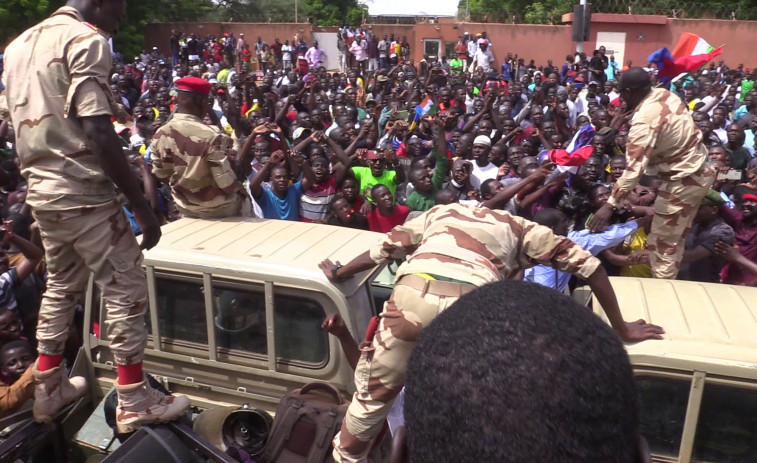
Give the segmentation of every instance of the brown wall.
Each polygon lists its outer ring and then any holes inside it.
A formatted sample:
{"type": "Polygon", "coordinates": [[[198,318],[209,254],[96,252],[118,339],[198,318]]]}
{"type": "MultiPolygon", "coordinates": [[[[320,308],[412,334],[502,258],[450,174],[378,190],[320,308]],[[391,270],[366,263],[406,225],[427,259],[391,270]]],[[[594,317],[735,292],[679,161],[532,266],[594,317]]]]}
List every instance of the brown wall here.
{"type": "Polygon", "coordinates": [[[157,45],[162,52],[169,52],[169,38],[173,29],[190,34],[197,34],[203,37],[207,35],[221,36],[225,33],[233,33],[237,38],[241,32],[250,43],[255,42],[258,36],[268,43],[272,43],[274,37],[279,37],[282,44],[287,38],[291,42],[296,34],[304,36],[306,41],[310,42],[310,34],[314,29],[318,30],[322,28],[315,28],[309,23],[263,23],[259,24],[245,23],[157,23],[147,25],[144,34],[145,46],[148,50],[157,45]]]}
{"type": "MultiPolygon", "coordinates": [[[[757,56],[751,48],[749,37],[757,36],[757,21],[740,21],[673,19],[657,16],[601,14],[592,14],[591,40],[585,44],[585,49],[589,54],[595,47],[597,32],[626,32],[625,60],[630,59],[637,65],[645,65],[647,56],[656,49],[665,46],[672,49],[681,33],[687,31],[700,35],[714,46],[726,44],[722,58],[732,66],[742,63],[747,67],[757,67],[757,56]]],[[[467,31],[473,34],[485,31],[492,41],[497,66],[507,53],[517,54],[528,59],[534,59],[537,65],[544,64],[551,58],[556,65],[563,63],[565,55],[575,50],[576,43],[571,41],[571,25],[540,25],[477,23],[451,23],[436,24],[394,25],[379,24],[366,26],[375,33],[381,35],[385,34],[406,35],[410,44],[412,57],[417,62],[422,60],[423,39],[440,39],[444,48],[444,42],[456,42],[458,36],[467,31]]],[[[145,32],[145,47],[159,46],[162,50],[168,50],[168,38],[172,29],[205,35],[210,34],[218,36],[224,32],[243,33],[252,42],[259,36],[270,43],[274,37],[291,40],[295,34],[303,35],[309,43],[311,32],[335,31],[335,28],[319,28],[307,23],[296,24],[202,23],[162,23],[149,25],[145,32]]],[[[569,22],[572,15],[567,13],[562,20],[569,22]]]]}

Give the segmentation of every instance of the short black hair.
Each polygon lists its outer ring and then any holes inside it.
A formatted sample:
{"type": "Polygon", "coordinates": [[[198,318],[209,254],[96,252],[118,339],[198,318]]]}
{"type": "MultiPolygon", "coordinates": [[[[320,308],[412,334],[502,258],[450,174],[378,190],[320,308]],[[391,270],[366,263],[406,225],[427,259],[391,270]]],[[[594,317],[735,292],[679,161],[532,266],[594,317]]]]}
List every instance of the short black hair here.
{"type": "Polygon", "coordinates": [[[503,281],[482,287],[462,297],[424,329],[409,359],[404,407],[407,430],[408,462],[450,462],[635,462],[638,455],[639,423],[637,398],[630,362],[619,337],[601,320],[569,297],[534,283],[519,281],[503,281]]]}
{"type": "Polygon", "coordinates": [[[30,353],[34,354],[35,352],[31,345],[27,340],[21,339],[17,339],[4,344],[0,348],[0,361],[5,353],[11,350],[24,347],[28,349],[30,353]]]}
{"type": "Polygon", "coordinates": [[[560,210],[553,208],[546,208],[534,214],[533,221],[538,224],[545,226],[553,230],[567,217],[560,210]]]}
{"type": "Polygon", "coordinates": [[[494,187],[498,181],[495,179],[487,179],[481,184],[480,188],[480,192],[482,197],[487,197],[493,195],[494,187]]]}
{"type": "Polygon", "coordinates": [[[651,80],[648,72],[639,67],[632,67],[622,73],[618,87],[619,90],[628,89],[642,89],[651,86],[651,80]]]}

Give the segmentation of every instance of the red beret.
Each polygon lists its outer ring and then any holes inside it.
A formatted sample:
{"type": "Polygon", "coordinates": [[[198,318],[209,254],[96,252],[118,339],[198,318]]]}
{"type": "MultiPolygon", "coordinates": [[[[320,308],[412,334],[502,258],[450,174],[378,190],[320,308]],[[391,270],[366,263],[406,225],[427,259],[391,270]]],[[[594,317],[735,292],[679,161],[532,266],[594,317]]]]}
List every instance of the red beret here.
{"type": "Polygon", "coordinates": [[[193,77],[184,77],[176,81],[177,89],[179,91],[185,91],[197,93],[207,95],[210,93],[212,87],[211,83],[205,80],[199,78],[193,77]]]}

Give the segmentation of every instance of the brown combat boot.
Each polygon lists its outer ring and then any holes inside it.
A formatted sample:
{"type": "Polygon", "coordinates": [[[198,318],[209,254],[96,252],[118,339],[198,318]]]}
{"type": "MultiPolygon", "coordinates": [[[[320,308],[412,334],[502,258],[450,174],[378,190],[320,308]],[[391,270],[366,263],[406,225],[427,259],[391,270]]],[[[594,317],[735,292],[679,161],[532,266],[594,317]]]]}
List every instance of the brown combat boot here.
{"type": "Polygon", "coordinates": [[[182,396],[169,396],[151,387],[143,380],[142,382],[128,385],[116,385],[118,397],[118,404],[116,412],[116,420],[118,432],[124,434],[132,432],[146,424],[165,423],[176,419],[185,414],[190,404],[189,398],[182,396]]]}
{"type": "Polygon", "coordinates": [[[51,422],[63,407],[83,396],[86,391],[86,380],[82,377],[67,378],[65,369],[60,366],[41,372],[37,370],[36,361],[33,367],[33,374],[35,381],[33,412],[34,421],[40,423],[51,422]]]}

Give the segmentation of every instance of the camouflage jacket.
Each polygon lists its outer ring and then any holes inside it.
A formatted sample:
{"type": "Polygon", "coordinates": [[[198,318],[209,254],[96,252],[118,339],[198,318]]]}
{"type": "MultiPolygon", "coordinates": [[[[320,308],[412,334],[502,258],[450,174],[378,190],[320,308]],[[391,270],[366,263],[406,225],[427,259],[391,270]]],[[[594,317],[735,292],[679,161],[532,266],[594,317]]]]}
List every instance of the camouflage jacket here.
{"type": "Polygon", "coordinates": [[[226,154],[230,144],[230,139],[213,128],[206,125],[197,116],[177,112],[173,118],[156,132],[151,144],[153,172],[158,179],[169,184],[178,208],[200,215],[211,214],[215,210],[229,206],[238,200],[238,194],[241,190],[241,185],[237,180],[226,154]]]}
{"type": "Polygon", "coordinates": [[[639,104],[631,119],[626,151],[627,165],[625,171],[615,184],[609,201],[611,205],[618,206],[634,188],[643,174],[658,175],[664,180],[679,181],[700,171],[707,161],[707,149],[702,142],[703,136],[696,126],[686,106],[678,96],[667,90],[656,88],[639,104]]]}
{"type": "Polygon", "coordinates": [[[397,278],[405,274],[426,273],[468,282],[480,286],[506,278],[512,278],[521,270],[539,264],[548,265],[587,279],[600,265],[599,260],[567,238],[555,235],[550,229],[505,212],[482,208],[468,207],[458,204],[450,204],[432,208],[416,218],[396,227],[384,237],[370,251],[370,256],[378,265],[409,256],[397,271],[397,278]]]}
{"type": "Polygon", "coordinates": [[[111,60],[111,52],[106,36],[94,26],[85,22],[77,10],[70,7],[62,7],[49,18],[24,32],[7,47],[5,57],[5,76],[7,105],[16,134],[16,142],[23,176],[27,178],[29,189],[27,201],[34,209],[58,210],[106,202],[115,198],[114,186],[102,169],[97,155],[88,148],[79,118],[114,114],[115,104],[108,83],[111,60]]]}

